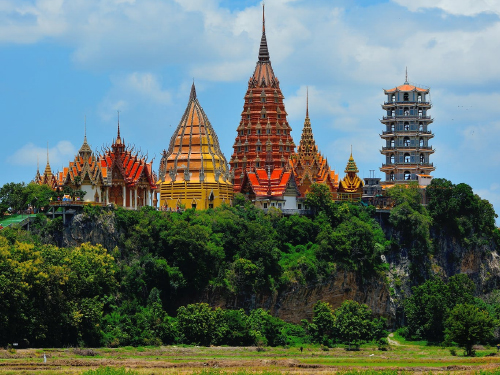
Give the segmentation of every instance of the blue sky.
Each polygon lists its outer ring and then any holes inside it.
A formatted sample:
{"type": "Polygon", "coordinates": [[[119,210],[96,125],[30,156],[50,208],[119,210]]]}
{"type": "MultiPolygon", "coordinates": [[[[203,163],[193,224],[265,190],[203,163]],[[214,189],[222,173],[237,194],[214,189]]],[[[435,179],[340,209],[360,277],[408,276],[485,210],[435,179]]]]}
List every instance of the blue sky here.
{"type": "MultiPolygon", "coordinates": [[[[200,102],[218,135],[223,152],[229,160],[241,113],[248,80],[255,66],[261,33],[261,1],[247,0],[0,0],[0,101],[3,150],[0,163],[0,184],[12,181],[30,181],[35,175],[38,155],[41,169],[45,166],[47,141],[52,169],[58,171],[71,160],[83,141],[85,116],[88,140],[94,150],[111,143],[116,133],[117,113],[119,109],[122,136],[155,159],[155,167],[185,109],[191,84],[194,78],[200,102]]],[[[298,145],[304,120],[306,87],[309,87],[309,112],[316,141],[332,167],[343,177],[351,146],[362,177],[375,170],[378,177],[383,158],[379,151],[384,144],[380,138],[383,90],[403,84],[406,66],[411,83],[431,89],[435,155],[431,159],[437,167],[434,176],[470,184],[476,193],[492,202],[500,213],[500,149],[497,145],[500,138],[500,2],[469,0],[266,0],[266,30],[272,64],[283,91],[293,137],[298,145]]]]}

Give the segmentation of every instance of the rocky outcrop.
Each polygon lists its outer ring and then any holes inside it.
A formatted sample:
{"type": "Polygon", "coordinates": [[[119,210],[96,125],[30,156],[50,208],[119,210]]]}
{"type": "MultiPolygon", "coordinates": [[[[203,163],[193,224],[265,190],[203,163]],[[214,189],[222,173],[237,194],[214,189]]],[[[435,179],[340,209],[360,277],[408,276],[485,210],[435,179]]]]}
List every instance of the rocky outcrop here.
{"type": "Polygon", "coordinates": [[[84,213],[74,215],[69,225],[65,225],[62,236],[62,247],[69,247],[78,246],[85,242],[89,242],[94,245],[100,244],[111,252],[118,244],[119,234],[116,226],[114,213],[111,211],[103,211],[96,217],[91,217],[84,213]]]}

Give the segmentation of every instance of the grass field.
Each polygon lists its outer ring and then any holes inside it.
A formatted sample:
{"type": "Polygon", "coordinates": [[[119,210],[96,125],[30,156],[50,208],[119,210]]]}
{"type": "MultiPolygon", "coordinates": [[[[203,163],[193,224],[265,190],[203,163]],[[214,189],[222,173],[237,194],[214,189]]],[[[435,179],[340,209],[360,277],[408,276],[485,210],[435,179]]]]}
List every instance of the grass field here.
{"type": "Polygon", "coordinates": [[[254,347],[189,347],[175,346],[153,347],[134,347],[87,349],[70,348],[62,349],[26,349],[14,351],[0,350],[0,375],[11,374],[80,374],[86,371],[108,366],[116,369],[123,368],[142,374],[185,374],[218,375],[232,374],[239,375],[270,375],[282,373],[293,374],[318,374],[341,373],[347,375],[397,375],[402,373],[413,374],[457,374],[500,375],[500,357],[495,348],[481,348],[477,350],[477,356],[472,358],[464,357],[461,350],[457,349],[458,356],[452,356],[449,349],[400,341],[394,336],[389,351],[378,351],[375,346],[366,346],[357,351],[347,351],[342,348],[332,348],[328,350],[313,346],[304,348],[302,353],[298,347],[286,348],[265,348],[263,352],[254,347]],[[44,362],[44,354],[48,360],[44,362]]]}

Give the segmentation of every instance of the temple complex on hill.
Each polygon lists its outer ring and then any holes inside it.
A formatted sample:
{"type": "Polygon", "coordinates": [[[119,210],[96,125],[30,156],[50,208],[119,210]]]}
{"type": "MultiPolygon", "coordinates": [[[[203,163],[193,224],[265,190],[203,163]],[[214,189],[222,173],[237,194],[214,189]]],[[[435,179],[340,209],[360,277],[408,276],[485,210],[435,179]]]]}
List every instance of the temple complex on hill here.
{"type": "MultiPolygon", "coordinates": [[[[279,81],[275,75],[271,63],[267,43],[265,30],[264,7],[263,10],[263,27],[258,59],[254,72],[249,80],[240,122],[237,131],[237,135],[233,147],[233,153],[230,160],[231,173],[235,192],[242,192],[246,172],[252,173],[259,169],[264,169],[267,176],[284,176],[288,165],[288,159],[294,151],[295,145],[291,136],[291,128],[288,123],[286,110],[283,101],[284,97],[279,86],[279,81]]],[[[282,195],[276,189],[275,184],[267,181],[269,197],[282,195]]],[[[281,181],[278,185],[285,182],[281,181]]]]}
{"type": "Polygon", "coordinates": [[[335,171],[330,169],[327,161],[319,151],[314,139],[308,108],[308,96],[307,94],[306,110],[306,114],[300,142],[296,153],[292,154],[290,158],[290,165],[300,193],[299,201],[303,200],[309,191],[310,187],[313,183],[326,184],[334,198],[338,188],[338,175],[335,171]]]}
{"type": "Polygon", "coordinates": [[[227,162],[220,148],[217,136],[201,106],[197,98],[195,87],[193,83],[189,100],[186,110],[170,141],[168,151],[164,151],[160,164],[159,171],[160,207],[171,210],[175,210],[182,207],[189,208],[203,209],[214,208],[224,203],[231,205],[234,193],[227,162]]]}
{"type": "Polygon", "coordinates": [[[380,152],[385,156],[385,162],[380,169],[385,175],[385,180],[382,185],[390,186],[400,183],[407,183],[412,180],[428,179],[430,173],[436,169],[430,161],[430,155],[435,152],[428,141],[434,136],[428,127],[433,121],[427,113],[432,104],[428,101],[429,90],[410,85],[407,76],[404,84],[389,90],[383,90],[388,99],[381,107],[387,112],[381,121],[385,128],[380,137],[387,142],[380,152]]]}
{"type": "Polygon", "coordinates": [[[340,201],[357,201],[361,200],[363,193],[363,181],[359,178],[357,174],[359,171],[352,155],[352,151],[345,170],[346,176],[340,181],[337,194],[335,200],[340,201]]]}

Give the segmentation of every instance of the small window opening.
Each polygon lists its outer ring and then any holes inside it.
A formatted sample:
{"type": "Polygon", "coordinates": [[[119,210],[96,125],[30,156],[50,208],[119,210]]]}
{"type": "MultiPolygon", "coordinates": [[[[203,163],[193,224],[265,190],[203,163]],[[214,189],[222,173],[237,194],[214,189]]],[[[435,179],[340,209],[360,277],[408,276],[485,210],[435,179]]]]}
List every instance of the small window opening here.
{"type": "Polygon", "coordinates": [[[409,101],[409,95],[410,94],[406,93],[405,92],[403,100],[406,102],[409,101]]]}

